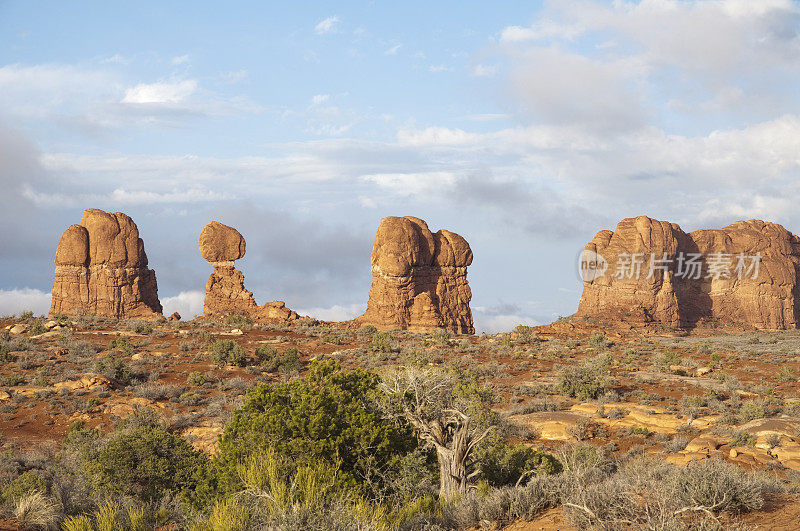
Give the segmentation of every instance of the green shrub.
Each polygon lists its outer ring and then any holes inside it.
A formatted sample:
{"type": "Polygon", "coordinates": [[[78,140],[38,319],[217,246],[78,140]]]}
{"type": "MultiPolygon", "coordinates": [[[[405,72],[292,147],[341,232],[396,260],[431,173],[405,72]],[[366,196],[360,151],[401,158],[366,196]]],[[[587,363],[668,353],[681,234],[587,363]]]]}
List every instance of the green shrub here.
{"type": "Polygon", "coordinates": [[[190,496],[206,476],[209,462],[205,454],[196,450],[183,438],[167,431],[153,422],[152,414],[137,413],[120,423],[119,428],[104,437],[96,430],[86,429],[79,425],[73,425],[68,432],[64,442],[65,450],[76,456],[81,467],[88,475],[95,488],[109,495],[125,495],[136,496],[146,501],[157,500],[170,493],[190,496]]]}
{"type": "Polygon", "coordinates": [[[203,399],[201,395],[194,391],[188,391],[181,394],[178,398],[178,402],[184,405],[191,406],[197,405],[202,403],[203,399]]]}
{"type": "Polygon", "coordinates": [[[480,468],[480,477],[488,482],[490,486],[497,487],[513,485],[525,476],[536,475],[550,475],[559,473],[562,469],[562,465],[556,458],[542,450],[533,448],[523,444],[509,445],[501,441],[489,448],[483,455],[479,456],[480,468]]]}
{"type": "Polygon", "coordinates": [[[221,490],[234,493],[241,485],[235,466],[256,453],[272,448],[295,466],[313,465],[321,461],[339,465],[341,471],[336,481],[351,486],[361,484],[364,489],[380,489],[386,485],[381,472],[396,467],[397,459],[416,448],[416,439],[408,426],[385,420],[374,405],[379,397],[379,376],[361,370],[343,371],[335,360],[313,361],[306,376],[287,382],[269,384],[259,383],[246,394],[244,404],[234,412],[233,420],[226,426],[220,441],[218,458],[216,462],[221,490]]]}
{"type": "Polygon", "coordinates": [[[744,403],[743,403],[737,414],[738,421],[741,424],[757,419],[766,417],[767,415],[763,406],[761,403],[753,401],[749,401],[744,403]]]}
{"type": "Polygon", "coordinates": [[[754,446],[757,441],[756,437],[749,433],[743,430],[734,433],[731,441],[729,446],[737,446],[741,447],[754,446]]]}
{"type": "Polygon", "coordinates": [[[98,373],[110,379],[123,384],[130,382],[132,375],[132,371],[126,361],[112,354],[98,359],[94,362],[94,370],[98,373]]]}
{"type": "Polygon", "coordinates": [[[451,346],[452,333],[447,330],[438,328],[430,334],[430,342],[435,345],[445,347],[451,346]]]}
{"type": "Polygon", "coordinates": [[[605,348],[611,344],[604,333],[598,331],[594,331],[591,335],[588,340],[588,344],[593,347],[598,348],[605,348]]]}
{"type": "Polygon", "coordinates": [[[671,350],[662,353],[658,358],[657,363],[664,367],[668,367],[672,365],[682,365],[683,361],[682,357],[680,352],[671,350]]]}
{"type": "Polygon", "coordinates": [[[13,374],[2,378],[1,382],[3,386],[10,387],[18,386],[27,383],[24,377],[17,374],[13,374]]]}
{"type": "Polygon", "coordinates": [[[327,343],[331,344],[340,345],[343,343],[342,337],[338,334],[330,333],[323,336],[321,340],[323,343],[327,343]]]}
{"type": "Polygon", "coordinates": [[[47,493],[47,486],[44,480],[37,474],[31,471],[27,471],[22,474],[12,481],[2,492],[2,501],[15,503],[25,496],[37,491],[43,493],[47,493]]]}
{"type": "Polygon", "coordinates": [[[48,331],[44,325],[42,319],[38,318],[34,319],[30,326],[29,334],[33,336],[42,334],[48,331]]]}
{"type": "Polygon", "coordinates": [[[520,343],[526,344],[537,341],[538,339],[535,334],[535,330],[532,326],[528,326],[520,324],[515,327],[514,331],[517,335],[517,341],[520,343]]]}
{"type": "Polygon", "coordinates": [[[187,384],[191,386],[203,386],[207,381],[206,377],[201,373],[197,371],[192,371],[187,378],[187,384]]]}
{"type": "Polygon", "coordinates": [[[357,331],[358,335],[364,338],[374,336],[378,331],[376,327],[372,325],[366,325],[362,327],[357,331]]]}
{"type": "Polygon", "coordinates": [[[150,335],[153,331],[153,326],[151,322],[144,320],[130,320],[126,322],[126,328],[136,333],[144,335],[150,335]]]}
{"type": "Polygon", "coordinates": [[[240,314],[235,315],[230,315],[226,316],[225,321],[226,325],[234,328],[243,329],[241,330],[247,329],[253,326],[253,321],[250,317],[240,314]]]}
{"type": "Polygon", "coordinates": [[[128,339],[123,337],[121,337],[111,341],[109,345],[109,349],[114,349],[124,356],[130,357],[135,353],[135,349],[128,339]]]}
{"type": "Polygon", "coordinates": [[[394,344],[394,337],[388,332],[378,332],[373,335],[371,342],[368,346],[373,352],[389,353],[398,351],[394,344]]]}
{"type": "Polygon", "coordinates": [[[568,367],[562,370],[558,377],[556,389],[564,395],[582,400],[595,399],[604,394],[611,380],[610,373],[611,355],[604,355],[586,363],[582,363],[576,367],[568,367]]]}
{"type": "Polygon", "coordinates": [[[266,345],[261,345],[256,350],[256,356],[261,362],[264,369],[270,372],[293,373],[298,372],[301,367],[301,363],[298,349],[294,347],[287,348],[281,355],[276,348],[266,345]]]}
{"type": "Polygon", "coordinates": [[[212,358],[218,365],[228,365],[245,366],[247,362],[247,355],[244,349],[235,341],[231,339],[221,339],[216,341],[211,345],[212,358]]]}

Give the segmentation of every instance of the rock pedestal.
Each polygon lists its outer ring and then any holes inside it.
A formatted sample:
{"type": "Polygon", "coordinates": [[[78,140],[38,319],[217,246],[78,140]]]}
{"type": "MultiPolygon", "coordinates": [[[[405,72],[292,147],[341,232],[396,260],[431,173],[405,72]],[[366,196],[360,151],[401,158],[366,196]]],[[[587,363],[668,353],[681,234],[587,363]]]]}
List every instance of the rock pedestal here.
{"type": "Polygon", "coordinates": [[[273,301],[261,306],[257,305],[252,293],[244,287],[244,274],[235,268],[234,261],[243,257],[246,250],[245,240],[239,232],[234,228],[212,221],[202,229],[199,239],[199,249],[201,254],[214,268],[206,284],[206,294],[204,302],[204,314],[208,316],[237,315],[246,315],[255,320],[293,320],[298,318],[297,313],[287,308],[282,301],[273,301]]]}
{"type": "Polygon", "coordinates": [[[83,315],[94,315],[117,318],[161,318],[162,307],[158,298],[155,272],[148,268],[148,260],[136,225],[128,215],[120,213],[109,213],[96,209],[89,209],[84,211],[80,225],[72,225],[61,235],[55,257],[56,266],[50,314],[83,315]]]}
{"type": "Polygon", "coordinates": [[[466,240],[457,234],[444,229],[432,234],[424,220],[408,216],[384,218],[379,225],[371,255],[372,283],[366,312],[357,319],[361,324],[370,324],[383,329],[397,328],[415,331],[429,331],[440,327],[457,333],[474,334],[473,320],[469,305],[471,292],[467,279],[467,268],[472,262],[472,252],[466,240]]]}

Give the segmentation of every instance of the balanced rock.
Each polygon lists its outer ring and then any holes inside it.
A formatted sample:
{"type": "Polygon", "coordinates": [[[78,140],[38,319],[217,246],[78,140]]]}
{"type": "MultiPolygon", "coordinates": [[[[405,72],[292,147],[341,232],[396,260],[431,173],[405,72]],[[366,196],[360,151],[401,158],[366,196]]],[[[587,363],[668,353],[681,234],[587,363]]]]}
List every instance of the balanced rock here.
{"type": "Polygon", "coordinates": [[[232,262],[241,258],[245,255],[246,246],[245,241],[241,234],[234,228],[227,226],[213,220],[205,226],[200,233],[199,242],[199,250],[204,259],[211,263],[226,262],[232,262]]]}
{"type": "Polygon", "coordinates": [[[798,272],[800,268],[800,239],[778,224],[754,220],[736,222],[722,229],[702,230],[686,233],[676,224],[641,216],[622,220],[613,231],[601,230],[585,248],[581,260],[584,287],[578,310],[580,316],[664,323],[671,327],[691,327],[703,320],[719,320],[765,329],[796,329],[800,320],[800,295],[798,291],[798,272]]]}
{"type": "Polygon", "coordinates": [[[159,318],[162,308],[158,298],[155,272],[148,268],[148,260],[136,225],[130,217],[121,213],[109,213],[96,209],[89,209],[84,211],[80,225],[72,225],[61,235],[54,259],[56,266],[50,314],[65,314],[69,315],[86,314],[117,318],[159,318]]]}
{"type": "Polygon", "coordinates": [[[366,312],[357,319],[360,323],[373,325],[379,328],[396,328],[417,331],[425,331],[442,328],[458,333],[473,334],[474,328],[470,307],[471,291],[467,281],[467,268],[472,262],[473,255],[469,245],[464,238],[450,231],[442,230],[432,234],[424,220],[413,217],[384,217],[378,227],[371,256],[372,281],[366,312]]]}
{"type": "Polygon", "coordinates": [[[199,239],[199,249],[201,254],[214,268],[206,284],[206,294],[204,302],[204,313],[208,316],[235,315],[246,315],[255,320],[293,320],[298,318],[297,313],[287,308],[282,301],[274,301],[261,306],[257,305],[252,293],[244,287],[244,274],[234,266],[234,261],[243,257],[246,249],[245,239],[236,229],[212,220],[202,229],[199,239]]]}

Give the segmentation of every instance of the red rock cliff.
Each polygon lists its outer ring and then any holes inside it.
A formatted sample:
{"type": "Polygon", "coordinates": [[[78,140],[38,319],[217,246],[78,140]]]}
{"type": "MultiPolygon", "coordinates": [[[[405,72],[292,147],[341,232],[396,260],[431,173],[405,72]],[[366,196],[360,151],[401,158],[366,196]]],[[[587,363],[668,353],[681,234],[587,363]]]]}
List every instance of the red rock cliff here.
{"type": "Polygon", "coordinates": [[[690,327],[705,319],[715,319],[748,325],[761,329],[795,329],[800,323],[800,239],[778,224],[754,220],[736,222],[722,229],[698,230],[687,234],[676,224],[641,216],[622,220],[613,231],[600,231],[586,247],[584,253],[597,253],[607,264],[607,270],[593,279],[584,279],[584,290],[579,304],[578,315],[594,317],[616,317],[647,321],[657,321],[673,327],[690,327]]]}

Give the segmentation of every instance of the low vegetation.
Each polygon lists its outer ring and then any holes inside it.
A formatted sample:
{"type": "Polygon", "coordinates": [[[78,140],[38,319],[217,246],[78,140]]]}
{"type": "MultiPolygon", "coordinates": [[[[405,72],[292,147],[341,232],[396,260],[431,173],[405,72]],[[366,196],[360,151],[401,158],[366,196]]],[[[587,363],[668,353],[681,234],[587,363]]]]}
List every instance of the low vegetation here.
{"type": "MultiPolygon", "coordinates": [[[[533,327],[517,326],[511,333],[464,338],[440,329],[423,335],[366,326],[356,330],[313,322],[293,326],[256,324],[239,315],[217,322],[176,323],[108,320],[90,317],[63,321],[64,330],[46,339],[0,332],[0,377],[8,397],[0,401],[0,427],[4,435],[58,433],[58,446],[22,447],[7,437],[0,455],[0,516],[29,529],[95,530],[160,528],[203,530],[285,529],[388,530],[499,528],[516,521],[537,520],[548,508],[576,529],[721,529],[731,527],[737,516],[760,510],[775,493],[793,490],[800,475],[782,467],[778,458],[764,466],[768,474],[729,463],[729,447],[746,456],[790,451],[794,433],[764,435],[756,430],[762,420],[799,416],[800,404],[790,398],[799,367],[791,361],[794,336],[760,335],[756,339],[626,339],[591,322],[589,332],[561,337],[533,327]],[[702,434],[725,442],[713,458],[674,465],[666,459],[686,455],[702,434]],[[559,441],[525,422],[530,418],[563,418],[573,419],[559,441]],[[636,415],[659,415],[675,426],[671,432],[656,424],[636,424],[636,415]],[[764,369],[740,361],[758,349],[764,369]]],[[[30,314],[25,322],[32,327],[38,318],[30,314]]]]}

